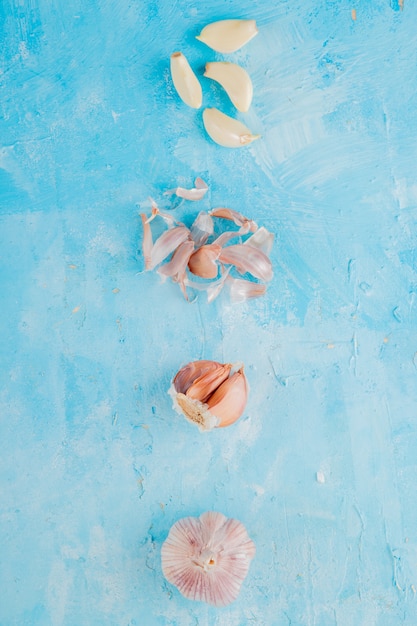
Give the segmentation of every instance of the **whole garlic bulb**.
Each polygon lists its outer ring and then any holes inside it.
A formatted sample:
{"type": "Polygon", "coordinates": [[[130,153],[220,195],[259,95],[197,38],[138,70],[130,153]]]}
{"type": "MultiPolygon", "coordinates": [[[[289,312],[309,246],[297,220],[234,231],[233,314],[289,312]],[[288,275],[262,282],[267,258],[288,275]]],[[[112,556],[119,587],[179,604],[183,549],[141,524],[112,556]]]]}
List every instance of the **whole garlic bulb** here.
{"type": "Polygon", "coordinates": [[[255,546],[242,523],[235,519],[229,518],[220,513],[211,511],[202,514],[199,518],[191,517],[182,518],[173,525],[166,540],[162,546],[161,555],[163,573],[168,582],[176,586],[183,596],[191,600],[202,601],[214,606],[226,606],[237,598],[242,584],[248,572],[250,563],[255,554],[255,546]]]}

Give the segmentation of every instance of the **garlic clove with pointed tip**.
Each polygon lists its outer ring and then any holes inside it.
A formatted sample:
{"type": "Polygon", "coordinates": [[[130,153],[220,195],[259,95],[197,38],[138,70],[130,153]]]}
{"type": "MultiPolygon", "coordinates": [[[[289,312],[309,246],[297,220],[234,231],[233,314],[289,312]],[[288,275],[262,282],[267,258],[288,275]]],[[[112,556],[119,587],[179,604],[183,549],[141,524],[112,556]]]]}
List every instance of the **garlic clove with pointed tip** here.
{"type": "Polygon", "coordinates": [[[215,415],[219,421],[219,427],[225,427],[234,423],[242,414],[246,405],[248,390],[247,382],[242,367],[238,371],[234,373],[220,385],[207,401],[207,405],[211,413],[215,415]]]}
{"type": "Polygon", "coordinates": [[[206,131],[213,141],[224,147],[235,148],[242,147],[252,142],[260,137],[260,135],[253,135],[251,132],[242,122],[224,114],[216,108],[206,108],[203,113],[203,121],[206,131]]]}
{"type": "Polygon", "coordinates": [[[202,103],[202,88],[187,59],[182,52],[174,52],[170,58],[170,67],[172,79],[176,90],[181,99],[189,106],[197,109],[201,107],[202,103]]]}
{"type": "Polygon", "coordinates": [[[182,367],[173,379],[173,386],[178,394],[179,393],[186,394],[188,389],[189,389],[195,380],[213,372],[217,371],[223,367],[222,363],[210,360],[201,360],[197,361],[193,361],[182,367]]]}
{"type": "Polygon", "coordinates": [[[247,72],[240,66],[234,63],[228,62],[210,62],[206,64],[204,76],[218,82],[226,92],[233,104],[239,111],[244,112],[248,111],[252,102],[253,92],[252,82],[247,72]]]}
{"type": "Polygon", "coordinates": [[[258,32],[255,20],[235,19],[227,19],[214,22],[207,25],[196,38],[214,50],[221,53],[231,53],[238,50],[252,39],[258,32]]]}
{"type": "Polygon", "coordinates": [[[198,400],[203,403],[208,401],[211,396],[229,376],[232,365],[230,364],[217,364],[220,366],[215,370],[197,378],[187,390],[186,395],[189,398],[198,400]]]}

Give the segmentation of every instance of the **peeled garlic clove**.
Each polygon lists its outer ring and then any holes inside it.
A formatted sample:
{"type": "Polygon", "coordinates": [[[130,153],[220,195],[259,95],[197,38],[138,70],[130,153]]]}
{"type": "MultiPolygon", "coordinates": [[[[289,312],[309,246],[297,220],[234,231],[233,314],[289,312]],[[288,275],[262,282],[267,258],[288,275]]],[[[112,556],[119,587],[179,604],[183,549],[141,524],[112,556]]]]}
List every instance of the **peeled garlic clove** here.
{"type": "Polygon", "coordinates": [[[197,109],[201,107],[202,103],[202,88],[197,78],[183,53],[179,52],[174,52],[170,58],[170,67],[172,79],[179,96],[189,106],[197,109]]]}
{"type": "Polygon", "coordinates": [[[186,393],[187,397],[198,400],[203,403],[207,401],[208,399],[214,392],[229,376],[232,365],[230,364],[219,364],[220,367],[215,370],[197,378],[187,390],[186,393]]]}
{"type": "Polygon", "coordinates": [[[221,53],[231,53],[236,51],[252,39],[258,32],[255,20],[233,19],[227,19],[214,22],[204,27],[197,39],[201,41],[214,50],[221,53]]]}
{"type": "Polygon", "coordinates": [[[206,108],[203,113],[203,121],[206,131],[213,141],[224,147],[235,148],[244,146],[259,138],[261,135],[253,135],[249,129],[241,122],[224,114],[216,108],[206,108]]]}
{"type": "Polygon", "coordinates": [[[250,563],[255,554],[256,548],[242,523],[237,520],[226,517],[220,513],[211,511],[202,514],[199,518],[191,517],[182,518],[173,525],[161,549],[162,571],[167,581],[176,586],[182,595],[191,600],[202,601],[214,606],[226,606],[235,600],[239,594],[241,586],[248,572],[250,563]]]}
{"type": "Polygon", "coordinates": [[[220,386],[207,401],[207,405],[211,413],[217,417],[219,421],[218,427],[224,427],[233,424],[241,416],[246,405],[248,389],[246,380],[242,367],[224,382],[220,386]]]}
{"type": "Polygon", "coordinates": [[[213,244],[203,245],[191,255],[188,264],[189,269],[192,273],[201,277],[209,279],[216,278],[218,274],[218,266],[216,262],[221,252],[221,246],[214,243],[213,244]]]}
{"type": "Polygon", "coordinates": [[[253,91],[252,82],[247,72],[240,66],[234,63],[228,62],[210,62],[206,64],[204,76],[218,82],[226,92],[235,107],[240,111],[245,112],[249,110],[252,101],[253,91]]]}
{"type": "Polygon", "coordinates": [[[271,260],[258,248],[244,244],[237,244],[223,248],[219,258],[220,262],[234,265],[241,274],[250,273],[255,277],[265,281],[271,280],[273,275],[271,260]]]}

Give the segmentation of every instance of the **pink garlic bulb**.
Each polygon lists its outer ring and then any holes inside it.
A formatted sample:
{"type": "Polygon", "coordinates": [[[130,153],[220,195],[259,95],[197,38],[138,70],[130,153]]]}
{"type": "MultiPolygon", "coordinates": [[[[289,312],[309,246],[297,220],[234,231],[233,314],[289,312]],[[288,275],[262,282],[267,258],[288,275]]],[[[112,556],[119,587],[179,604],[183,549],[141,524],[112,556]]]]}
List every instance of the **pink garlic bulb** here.
{"type": "Polygon", "coordinates": [[[196,424],[203,431],[211,430],[216,427],[226,427],[237,421],[242,414],[246,405],[248,390],[248,386],[242,366],[234,366],[230,364],[223,364],[213,361],[202,360],[192,362],[181,368],[174,378],[169,392],[173,399],[175,411],[183,414],[188,420],[196,424]]]}
{"type": "Polygon", "coordinates": [[[228,605],[238,597],[242,583],[247,575],[250,563],[255,554],[255,546],[242,523],[217,512],[205,512],[199,518],[189,517],[178,520],[171,528],[168,536],[161,549],[162,569],[165,578],[177,588],[188,599],[205,602],[211,605],[219,607],[228,605]]]}

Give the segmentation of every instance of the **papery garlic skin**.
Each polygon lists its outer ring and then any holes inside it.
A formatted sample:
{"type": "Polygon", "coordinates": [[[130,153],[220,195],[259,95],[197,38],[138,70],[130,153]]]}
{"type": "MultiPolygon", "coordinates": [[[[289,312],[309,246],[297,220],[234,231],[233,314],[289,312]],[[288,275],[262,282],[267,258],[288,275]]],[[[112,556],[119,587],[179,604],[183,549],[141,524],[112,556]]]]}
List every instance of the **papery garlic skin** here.
{"type": "Polygon", "coordinates": [[[228,54],[237,51],[252,39],[258,32],[255,20],[233,19],[227,19],[214,22],[207,25],[196,38],[217,52],[228,54]]]}
{"type": "Polygon", "coordinates": [[[204,197],[208,190],[208,185],[202,179],[198,177],[195,181],[195,187],[191,189],[186,189],[182,187],[178,187],[174,189],[164,192],[165,195],[172,195],[174,194],[181,198],[188,200],[195,201],[201,200],[204,197]]]}
{"type": "Polygon", "coordinates": [[[210,62],[206,64],[204,76],[218,82],[226,92],[234,106],[241,112],[247,112],[251,105],[253,94],[253,89],[252,82],[247,72],[240,66],[234,63],[228,62],[210,62]]]}
{"type": "Polygon", "coordinates": [[[203,113],[203,122],[206,131],[213,141],[224,147],[233,148],[238,148],[249,144],[260,137],[260,135],[254,135],[243,123],[238,120],[226,115],[216,108],[206,108],[203,113]]]}
{"type": "Polygon", "coordinates": [[[266,285],[261,283],[257,283],[242,279],[233,278],[229,276],[227,280],[230,290],[230,297],[232,302],[240,303],[249,299],[253,299],[264,295],[266,291],[266,285]]]}
{"type": "Polygon", "coordinates": [[[175,376],[169,392],[173,400],[173,407],[177,412],[181,413],[191,422],[197,425],[201,431],[209,431],[214,428],[228,426],[236,422],[243,413],[247,401],[248,391],[248,385],[242,367],[237,369],[230,364],[223,364],[212,361],[195,361],[184,366],[175,376]]]}
{"type": "Polygon", "coordinates": [[[196,109],[200,108],[202,104],[202,88],[187,59],[182,52],[174,52],[170,58],[170,69],[172,78],[176,91],[185,104],[196,109]]]}
{"type": "Polygon", "coordinates": [[[273,276],[272,264],[269,258],[258,248],[244,244],[237,244],[223,248],[219,258],[220,262],[231,264],[235,266],[239,273],[244,274],[247,272],[258,279],[269,282],[273,276]]]}
{"type": "Polygon", "coordinates": [[[176,586],[182,595],[191,600],[202,601],[217,607],[225,606],[237,599],[241,586],[248,573],[250,563],[256,552],[255,546],[242,523],[217,512],[205,512],[199,518],[188,517],[178,520],[171,528],[167,538],[161,548],[162,571],[167,581],[176,586]]]}
{"type": "Polygon", "coordinates": [[[153,269],[166,258],[182,243],[189,238],[190,233],[189,229],[184,226],[177,226],[166,231],[157,239],[152,248],[150,255],[150,265],[149,269],[153,269]]]}
{"type": "Polygon", "coordinates": [[[191,227],[191,237],[197,248],[205,244],[209,237],[213,234],[214,228],[213,220],[209,214],[205,212],[200,212],[194,221],[191,227]]]}

